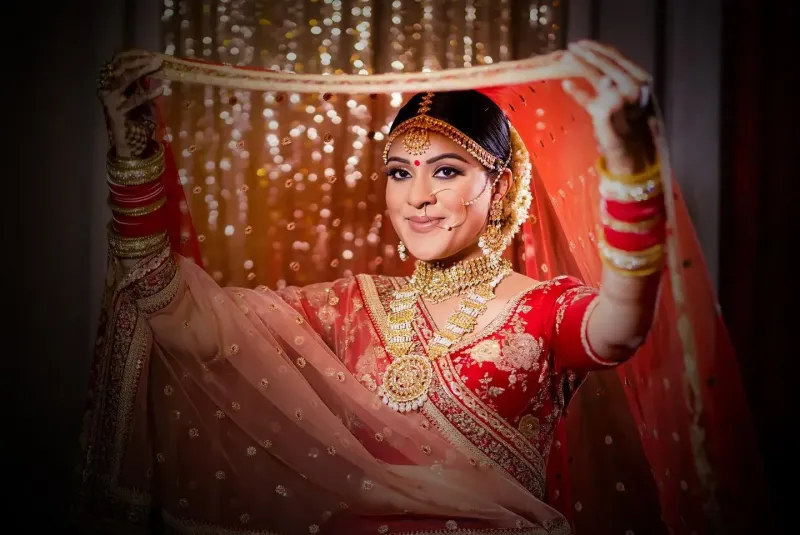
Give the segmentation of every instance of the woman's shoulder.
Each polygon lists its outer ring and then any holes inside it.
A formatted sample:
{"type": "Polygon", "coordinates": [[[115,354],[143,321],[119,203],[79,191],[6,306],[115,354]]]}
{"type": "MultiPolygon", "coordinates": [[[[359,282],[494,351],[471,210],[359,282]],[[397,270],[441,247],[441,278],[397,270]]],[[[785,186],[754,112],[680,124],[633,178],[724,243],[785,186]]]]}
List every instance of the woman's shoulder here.
{"type": "Polygon", "coordinates": [[[567,275],[563,275],[543,280],[537,280],[519,273],[515,273],[506,279],[505,285],[498,286],[497,297],[504,300],[521,302],[536,308],[547,308],[555,306],[572,293],[596,292],[597,290],[587,285],[577,277],[567,275]]]}
{"type": "Polygon", "coordinates": [[[541,280],[535,279],[518,272],[513,272],[498,286],[497,291],[498,297],[511,296],[518,295],[522,293],[534,295],[543,294],[556,293],[577,287],[584,287],[585,285],[581,280],[575,277],[567,275],[558,276],[553,278],[541,280]]]}

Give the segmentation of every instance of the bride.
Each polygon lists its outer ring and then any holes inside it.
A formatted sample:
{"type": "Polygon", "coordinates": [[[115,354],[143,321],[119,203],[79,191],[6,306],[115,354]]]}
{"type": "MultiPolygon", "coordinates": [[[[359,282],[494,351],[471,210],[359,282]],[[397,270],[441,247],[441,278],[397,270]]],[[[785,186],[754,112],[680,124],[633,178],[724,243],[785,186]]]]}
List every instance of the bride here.
{"type": "Polygon", "coordinates": [[[733,355],[697,329],[718,327],[703,267],[688,274],[679,266],[685,255],[699,256],[679,195],[671,179],[645,72],[613,50],[593,42],[579,42],[554,55],[501,66],[376,81],[372,92],[416,91],[395,116],[382,151],[387,216],[399,238],[398,257],[414,264],[411,277],[368,275],[281,289],[221,287],[202,269],[195,234],[188,230],[172,147],[153,105],[165,88],[152,80],[266,89],[290,83],[298,91],[352,91],[351,79],[263,72],[133,51],[120,54],[102,70],[98,85],[109,128],[109,272],[85,427],[77,516],[85,532],[266,533],[542,534],[547,533],[709,533],[745,513],[734,507],[745,491],[726,475],[737,460],[716,455],[731,436],[726,419],[704,413],[699,375],[712,365],[731,368],[718,376],[735,387],[726,394],[730,403],[741,403],[733,355]],[[524,264],[509,260],[513,243],[524,244],[524,264]],[[676,384],[673,394],[651,389],[652,379],[676,384]],[[482,89],[439,90],[456,79],[482,89]]]}

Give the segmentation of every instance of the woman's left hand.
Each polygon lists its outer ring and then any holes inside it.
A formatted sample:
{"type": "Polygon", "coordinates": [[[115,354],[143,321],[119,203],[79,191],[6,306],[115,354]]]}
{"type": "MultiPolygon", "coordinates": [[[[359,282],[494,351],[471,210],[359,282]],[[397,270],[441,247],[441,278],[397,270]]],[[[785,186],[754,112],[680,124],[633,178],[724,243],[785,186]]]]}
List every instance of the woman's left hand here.
{"type": "Polygon", "coordinates": [[[655,149],[649,121],[651,117],[650,75],[611,47],[585,40],[569,45],[564,60],[577,63],[592,86],[594,93],[580,88],[570,80],[564,81],[564,90],[576,100],[591,116],[593,120],[595,135],[609,171],[614,174],[627,175],[638,172],[655,159],[655,149]]]}

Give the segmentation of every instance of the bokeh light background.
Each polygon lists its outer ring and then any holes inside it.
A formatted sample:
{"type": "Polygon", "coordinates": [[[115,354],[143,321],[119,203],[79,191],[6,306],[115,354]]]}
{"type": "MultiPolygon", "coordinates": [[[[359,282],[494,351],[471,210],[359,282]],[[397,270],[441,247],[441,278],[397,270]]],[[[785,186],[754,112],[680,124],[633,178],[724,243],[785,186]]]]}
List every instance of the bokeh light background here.
{"type": "MultiPolygon", "coordinates": [[[[403,274],[410,268],[396,258],[397,239],[385,214],[381,151],[393,117],[408,95],[299,94],[232,90],[186,84],[167,85],[164,101],[165,118],[192,216],[207,271],[222,285],[282,287],[336,279],[359,273],[403,274]]],[[[565,7],[562,1],[468,0],[264,0],[163,0],[162,28],[166,54],[236,65],[315,74],[361,74],[426,71],[482,65],[547,53],[563,46],[565,7]]]]}

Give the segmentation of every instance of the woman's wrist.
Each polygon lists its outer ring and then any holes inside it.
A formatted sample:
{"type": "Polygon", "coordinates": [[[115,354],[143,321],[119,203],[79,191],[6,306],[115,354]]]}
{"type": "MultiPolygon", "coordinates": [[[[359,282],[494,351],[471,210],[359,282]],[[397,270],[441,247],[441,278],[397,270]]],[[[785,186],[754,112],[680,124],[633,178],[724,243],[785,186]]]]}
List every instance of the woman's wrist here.
{"type": "Polygon", "coordinates": [[[153,142],[152,148],[148,149],[147,155],[140,158],[117,157],[115,149],[110,149],[107,156],[107,168],[109,184],[118,187],[140,186],[159,180],[165,169],[165,156],[163,143],[153,142]]]}
{"type": "Polygon", "coordinates": [[[137,158],[124,158],[116,156],[113,150],[109,151],[107,160],[108,182],[108,204],[112,213],[112,219],[109,223],[108,230],[109,244],[112,254],[123,259],[135,259],[142,258],[160,250],[168,244],[166,213],[166,192],[162,180],[162,176],[165,170],[164,147],[159,143],[154,145],[148,156],[137,158]]]}
{"type": "Polygon", "coordinates": [[[661,174],[658,162],[639,169],[635,172],[623,173],[610,169],[605,157],[598,161],[597,169],[600,175],[601,215],[598,250],[605,265],[617,272],[629,276],[647,276],[660,270],[663,263],[665,238],[666,234],[664,202],[661,174]]]}

